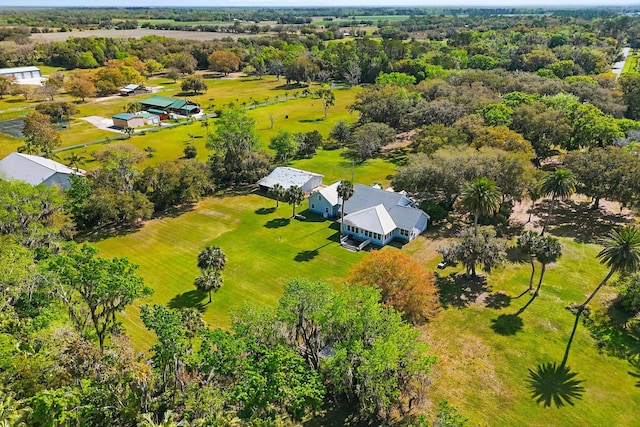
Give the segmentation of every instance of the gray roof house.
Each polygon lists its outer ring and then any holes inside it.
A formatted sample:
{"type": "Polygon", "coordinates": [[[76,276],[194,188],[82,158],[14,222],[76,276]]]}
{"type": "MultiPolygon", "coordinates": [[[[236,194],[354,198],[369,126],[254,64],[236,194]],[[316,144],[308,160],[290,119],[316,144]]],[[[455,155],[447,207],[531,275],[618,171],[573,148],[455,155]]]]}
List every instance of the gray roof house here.
{"type": "Polygon", "coordinates": [[[287,167],[277,167],[267,176],[258,181],[258,185],[264,190],[268,190],[276,184],[280,184],[285,190],[293,186],[301,187],[305,193],[312,191],[322,185],[322,181],[323,175],[298,169],[287,167]]]}
{"type": "Polygon", "coordinates": [[[14,152],[9,155],[0,161],[0,179],[14,180],[18,180],[26,182],[32,185],[38,185],[44,183],[46,187],[58,186],[66,189],[71,186],[69,175],[84,175],[83,171],[76,171],[62,164],[46,158],[14,152]]]}
{"type": "MultiPolygon", "coordinates": [[[[415,205],[415,203],[402,192],[395,192],[390,189],[384,190],[359,184],[355,184],[353,196],[347,200],[344,206],[344,219],[341,226],[343,233],[364,240],[369,240],[373,243],[383,246],[395,238],[410,241],[426,230],[429,216],[415,205]]],[[[339,182],[312,193],[309,198],[309,210],[322,215],[326,218],[337,218],[341,212],[341,201],[336,193],[339,182]]]]}

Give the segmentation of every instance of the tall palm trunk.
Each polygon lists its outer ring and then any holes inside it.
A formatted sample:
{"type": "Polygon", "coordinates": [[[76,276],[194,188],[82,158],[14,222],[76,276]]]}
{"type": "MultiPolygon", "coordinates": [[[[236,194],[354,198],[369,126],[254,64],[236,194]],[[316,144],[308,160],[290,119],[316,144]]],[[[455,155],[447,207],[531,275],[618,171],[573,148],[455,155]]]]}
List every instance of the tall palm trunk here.
{"type": "Polygon", "coordinates": [[[528,307],[535,299],[539,294],[539,292],[546,270],[546,264],[542,264],[542,267],[540,277],[535,291],[529,301],[518,311],[516,315],[519,315],[527,309],[528,307]]]}
{"type": "Polygon", "coordinates": [[[549,220],[552,215],[554,210],[556,197],[556,193],[554,193],[551,200],[549,211],[545,220],[540,236],[544,236],[544,234],[548,225],[549,220]]]}
{"type": "Polygon", "coordinates": [[[584,310],[586,306],[592,299],[595,295],[608,281],[615,271],[612,268],[607,275],[600,283],[592,293],[583,304],[579,307],[579,311],[580,313],[584,310]]]}
{"type": "Polygon", "coordinates": [[[534,258],[530,253],[529,257],[532,270],[530,277],[528,291],[530,292],[533,288],[533,283],[535,272],[535,265],[534,258]]]}
{"type": "Polygon", "coordinates": [[[570,348],[575,335],[580,317],[582,313],[585,309],[587,305],[593,298],[596,294],[608,281],[615,271],[612,268],[607,275],[599,284],[583,304],[579,306],[575,315],[575,319],[571,335],[570,336],[561,365],[561,366],[565,366],[568,359],[570,348]]]}
{"type": "Polygon", "coordinates": [[[477,211],[474,214],[474,235],[477,236],[478,224],[478,219],[479,215],[477,211]]]}

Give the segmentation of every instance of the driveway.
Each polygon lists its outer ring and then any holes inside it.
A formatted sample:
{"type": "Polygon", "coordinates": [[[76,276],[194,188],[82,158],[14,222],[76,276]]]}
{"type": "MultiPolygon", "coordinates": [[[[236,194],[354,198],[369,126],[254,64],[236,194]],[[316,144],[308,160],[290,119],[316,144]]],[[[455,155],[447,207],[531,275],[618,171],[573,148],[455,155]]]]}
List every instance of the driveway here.
{"type": "Polygon", "coordinates": [[[624,47],[622,51],[622,60],[614,64],[612,72],[619,78],[621,74],[625,64],[626,60],[630,53],[631,49],[632,48],[626,47],[624,47]]]}
{"type": "Polygon", "coordinates": [[[122,135],[122,130],[118,128],[114,127],[112,119],[99,116],[87,116],[80,119],[88,122],[96,127],[100,129],[117,133],[122,135]]]}

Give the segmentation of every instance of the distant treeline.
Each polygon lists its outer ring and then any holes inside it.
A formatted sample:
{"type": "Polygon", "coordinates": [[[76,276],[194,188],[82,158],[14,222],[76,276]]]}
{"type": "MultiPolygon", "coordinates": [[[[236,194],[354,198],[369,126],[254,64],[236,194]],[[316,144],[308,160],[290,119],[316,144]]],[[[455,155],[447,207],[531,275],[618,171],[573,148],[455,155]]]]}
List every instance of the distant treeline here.
{"type": "Polygon", "coordinates": [[[585,19],[604,18],[623,13],[636,11],[629,7],[616,7],[562,10],[558,9],[544,8],[411,8],[404,7],[392,8],[291,8],[275,9],[253,8],[133,8],[30,8],[0,8],[0,23],[7,25],[47,28],[56,28],[64,30],[96,28],[113,26],[123,21],[168,20],[179,22],[200,22],[204,21],[217,22],[233,22],[237,21],[258,23],[268,21],[284,24],[304,25],[310,23],[312,17],[323,17],[327,20],[347,20],[362,16],[406,16],[415,17],[456,16],[477,17],[481,16],[546,15],[550,14],[567,17],[580,17],[585,19]]]}

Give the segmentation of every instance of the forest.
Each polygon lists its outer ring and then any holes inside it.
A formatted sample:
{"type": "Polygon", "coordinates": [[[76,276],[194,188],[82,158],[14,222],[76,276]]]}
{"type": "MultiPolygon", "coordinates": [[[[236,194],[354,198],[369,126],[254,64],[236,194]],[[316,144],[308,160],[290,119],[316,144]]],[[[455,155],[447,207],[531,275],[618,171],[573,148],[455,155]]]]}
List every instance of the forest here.
{"type": "Polygon", "coordinates": [[[0,426],[242,426],[347,425],[451,426],[540,424],[556,416],[560,423],[633,425],[640,411],[637,389],[640,372],[640,228],[636,228],[640,203],[640,69],[614,69],[615,62],[638,63],[640,19],[631,9],[550,10],[534,9],[124,9],[0,9],[0,67],[38,66],[49,71],[43,86],[22,85],[0,75],[0,114],[9,117],[24,112],[23,137],[0,136],[0,154],[16,151],[55,159],[87,174],[72,176],[69,190],[0,179],[0,426]],[[414,242],[352,254],[340,247],[340,231],[304,209],[301,188],[258,193],[255,183],[277,165],[316,169],[330,181],[342,181],[339,192],[343,202],[353,195],[353,180],[406,192],[430,217],[429,229],[414,242]],[[123,86],[133,83],[161,87],[165,94],[201,102],[206,116],[176,120],[173,127],[104,135],[79,120],[104,110],[139,112],[141,97],[114,97],[123,86]],[[158,36],[131,38],[93,36],[50,42],[33,41],[31,34],[110,27],[125,21],[134,28],[166,25],[237,33],[243,37],[201,41],[158,36]],[[169,152],[162,143],[175,137],[178,142],[169,152]]]}

